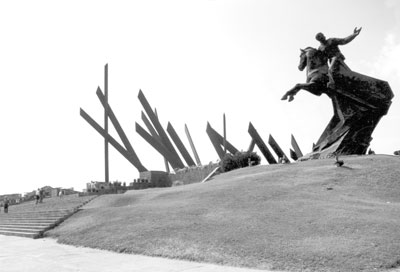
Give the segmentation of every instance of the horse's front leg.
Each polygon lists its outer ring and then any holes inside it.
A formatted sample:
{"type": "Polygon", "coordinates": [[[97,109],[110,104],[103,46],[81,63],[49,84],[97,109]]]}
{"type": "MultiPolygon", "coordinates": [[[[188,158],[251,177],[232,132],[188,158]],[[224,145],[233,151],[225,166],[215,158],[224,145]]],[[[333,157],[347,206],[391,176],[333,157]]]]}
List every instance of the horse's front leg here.
{"type": "Polygon", "coordinates": [[[309,82],[311,83],[297,83],[293,88],[286,92],[284,96],[280,99],[283,100],[287,100],[289,97],[289,102],[293,100],[295,95],[302,89],[306,89],[313,83],[309,82]]]}

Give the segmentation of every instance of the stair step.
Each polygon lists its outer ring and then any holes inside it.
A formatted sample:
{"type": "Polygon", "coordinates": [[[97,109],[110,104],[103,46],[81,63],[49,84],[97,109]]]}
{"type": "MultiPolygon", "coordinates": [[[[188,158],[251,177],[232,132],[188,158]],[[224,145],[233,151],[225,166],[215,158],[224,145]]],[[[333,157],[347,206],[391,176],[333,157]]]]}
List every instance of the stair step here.
{"type": "Polygon", "coordinates": [[[77,201],[80,199],[71,199],[63,203],[60,199],[54,201],[54,207],[60,207],[64,204],[64,208],[51,210],[51,204],[50,202],[37,205],[32,205],[32,203],[12,206],[9,210],[8,214],[0,213],[0,235],[6,235],[36,238],[42,237],[44,232],[54,227],[62,222],[67,218],[74,214],[84,205],[93,200],[95,197],[88,198],[83,201],[77,201]]]}
{"type": "Polygon", "coordinates": [[[8,220],[0,221],[0,224],[23,223],[27,223],[44,224],[49,224],[57,222],[63,219],[58,219],[60,220],[8,220]]]}
{"type": "Polygon", "coordinates": [[[26,213],[31,211],[44,212],[63,212],[70,211],[70,210],[75,208],[75,206],[69,208],[59,209],[47,209],[33,208],[18,206],[10,206],[13,207],[18,207],[18,209],[16,208],[17,211],[19,208],[24,208],[24,209],[17,212],[26,213]]]}
{"type": "Polygon", "coordinates": [[[4,231],[2,230],[9,231],[13,231],[30,232],[34,232],[43,231],[43,228],[39,227],[40,228],[24,227],[4,227],[0,226],[0,231],[4,231]]]}
{"type": "Polygon", "coordinates": [[[40,237],[42,236],[42,232],[29,232],[11,231],[0,231],[0,234],[3,235],[13,236],[26,237],[35,239],[40,237]]]}
{"type": "Polygon", "coordinates": [[[0,224],[0,226],[12,226],[10,225],[17,226],[38,226],[45,227],[53,225],[54,224],[44,223],[27,222],[26,223],[14,222],[15,223],[11,222],[8,222],[0,224]]]}
{"type": "Polygon", "coordinates": [[[59,216],[57,217],[35,217],[31,218],[27,217],[0,217],[0,223],[3,220],[8,220],[6,219],[15,220],[50,220],[65,217],[63,216],[59,216]]]}
{"type": "Polygon", "coordinates": [[[51,214],[56,213],[68,213],[75,209],[56,210],[33,210],[25,209],[23,210],[11,210],[10,213],[17,214],[23,214],[40,213],[47,213],[51,214]]]}
{"type": "Polygon", "coordinates": [[[44,225],[44,226],[32,224],[33,225],[28,225],[10,224],[0,224],[0,229],[7,228],[27,229],[43,229],[49,226],[51,225],[44,225]]]}
{"type": "Polygon", "coordinates": [[[0,215],[0,218],[21,217],[27,218],[34,217],[57,217],[66,215],[71,213],[58,213],[50,214],[40,213],[22,214],[13,214],[9,213],[11,214],[4,214],[0,215]]]}
{"type": "Polygon", "coordinates": [[[67,215],[57,216],[46,216],[36,217],[32,216],[32,217],[13,216],[6,217],[4,216],[0,216],[0,223],[2,220],[13,219],[17,220],[21,219],[34,220],[39,219],[44,219],[48,220],[62,218],[68,215],[66,214],[67,215]]]}
{"type": "Polygon", "coordinates": [[[19,224],[21,226],[46,226],[51,225],[53,226],[58,224],[63,220],[59,220],[59,221],[39,222],[20,222],[16,221],[0,222],[0,225],[14,225],[19,224]]]}
{"type": "Polygon", "coordinates": [[[61,215],[68,214],[72,212],[74,212],[74,210],[69,210],[69,211],[51,212],[34,211],[26,212],[9,211],[9,213],[5,214],[4,213],[0,214],[0,216],[27,216],[50,215],[48,216],[61,215]]]}

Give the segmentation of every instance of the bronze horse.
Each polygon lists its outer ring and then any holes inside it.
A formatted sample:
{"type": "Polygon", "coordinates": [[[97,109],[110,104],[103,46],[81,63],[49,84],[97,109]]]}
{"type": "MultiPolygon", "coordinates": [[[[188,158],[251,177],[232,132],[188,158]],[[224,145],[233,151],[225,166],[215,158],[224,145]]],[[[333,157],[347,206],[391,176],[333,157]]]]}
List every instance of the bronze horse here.
{"type": "Polygon", "coordinates": [[[312,47],[308,47],[304,49],[300,49],[301,52],[300,57],[300,62],[298,68],[301,72],[307,67],[306,72],[307,78],[306,83],[298,83],[283,96],[282,100],[289,98],[289,102],[293,100],[295,95],[302,89],[306,90],[316,95],[321,95],[327,88],[327,84],[329,80],[328,74],[328,70],[327,57],[320,51],[312,47]]]}
{"type": "Polygon", "coordinates": [[[324,93],[332,100],[334,115],[315,145],[312,153],[305,156],[308,158],[320,158],[333,156],[333,154],[365,154],[372,138],[372,133],[382,116],[386,115],[391,104],[391,100],[394,96],[388,83],[384,81],[360,74],[352,71],[344,62],[340,62],[338,71],[334,76],[335,84],[334,88],[328,88],[327,85],[329,81],[328,68],[328,58],[320,51],[311,47],[301,49],[300,62],[298,67],[301,72],[306,68],[307,79],[305,83],[298,83],[283,96],[281,100],[287,100],[292,101],[297,93],[302,89],[306,90],[315,95],[320,95],[324,93]]]}

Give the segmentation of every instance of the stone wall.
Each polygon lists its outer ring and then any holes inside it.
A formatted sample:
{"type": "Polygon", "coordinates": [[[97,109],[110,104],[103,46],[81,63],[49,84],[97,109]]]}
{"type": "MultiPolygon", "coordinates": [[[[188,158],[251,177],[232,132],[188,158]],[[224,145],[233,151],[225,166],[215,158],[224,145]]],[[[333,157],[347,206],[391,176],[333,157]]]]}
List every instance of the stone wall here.
{"type": "Polygon", "coordinates": [[[200,182],[210,174],[215,168],[219,166],[219,164],[217,163],[210,163],[210,164],[202,166],[198,166],[188,167],[178,170],[175,174],[170,174],[170,179],[172,183],[172,186],[177,185],[183,185],[200,182]]]}
{"type": "Polygon", "coordinates": [[[168,173],[167,173],[163,171],[147,171],[143,172],[140,172],[140,179],[144,179],[148,181],[149,183],[149,187],[171,187],[171,183],[172,184],[169,176],[168,173]]]}

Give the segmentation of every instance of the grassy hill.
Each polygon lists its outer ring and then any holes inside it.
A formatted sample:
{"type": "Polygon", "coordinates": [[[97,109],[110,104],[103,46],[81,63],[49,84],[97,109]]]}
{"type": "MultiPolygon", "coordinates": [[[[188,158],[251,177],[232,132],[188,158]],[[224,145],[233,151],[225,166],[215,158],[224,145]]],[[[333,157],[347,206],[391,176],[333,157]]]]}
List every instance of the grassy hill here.
{"type": "Polygon", "coordinates": [[[385,270],[400,266],[400,157],[375,155],[341,157],[345,162],[344,167],[334,167],[334,159],[308,161],[299,163],[261,166],[240,169],[219,175],[207,183],[168,188],[161,188],[127,192],[122,195],[104,195],[89,203],[84,209],[48,234],[63,243],[105,249],[113,251],[183,259],[264,269],[272,269],[296,271],[370,271],[385,270]]]}

